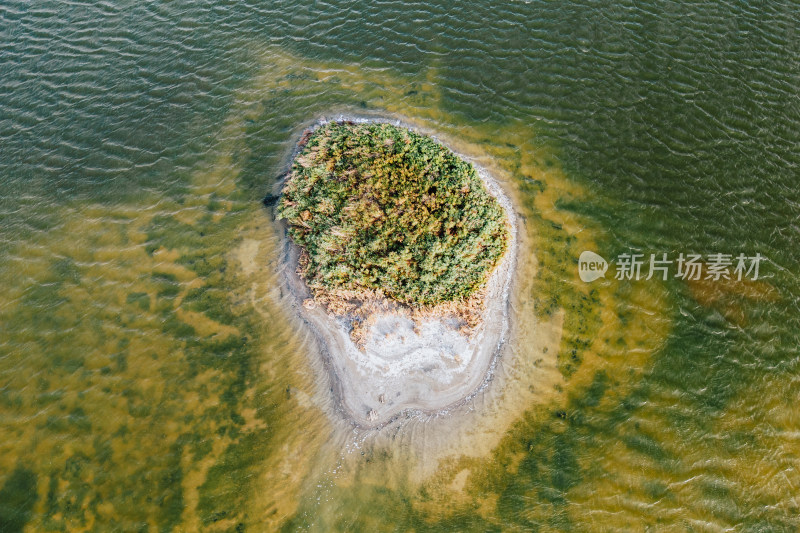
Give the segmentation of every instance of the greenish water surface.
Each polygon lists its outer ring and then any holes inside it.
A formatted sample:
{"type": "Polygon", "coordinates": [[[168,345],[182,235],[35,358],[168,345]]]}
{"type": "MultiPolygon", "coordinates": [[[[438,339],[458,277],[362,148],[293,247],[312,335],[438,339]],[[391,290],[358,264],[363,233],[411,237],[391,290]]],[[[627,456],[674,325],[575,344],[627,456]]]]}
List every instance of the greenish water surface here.
{"type": "Polygon", "coordinates": [[[800,526],[800,289],[797,276],[800,260],[800,10],[794,2],[373,2],[70,2],[9,0],[0,11],[0,531],[796,531],[800,526]],[[440,136],[496,174],[517,200],[526,245],[515,290],[516,339],[485,397],[454,422],[412,420],[389,435],[359,434],[338,418],[317,363],[314,339],[296,323],[277,279],[279,240],[262,198],[272,189],[304,124],[340,113],[398,118],[440,136]],[[768,258],[756,283],[601,280],[588,286],[577,279],[577,257],[586,248],[610,258],[622,253],[760,253],[768,258]],[[549,349],[533,342],[545,331],[556,332],[549,349]],[[463,423],[456,437],[436,427],[463,423]]]}

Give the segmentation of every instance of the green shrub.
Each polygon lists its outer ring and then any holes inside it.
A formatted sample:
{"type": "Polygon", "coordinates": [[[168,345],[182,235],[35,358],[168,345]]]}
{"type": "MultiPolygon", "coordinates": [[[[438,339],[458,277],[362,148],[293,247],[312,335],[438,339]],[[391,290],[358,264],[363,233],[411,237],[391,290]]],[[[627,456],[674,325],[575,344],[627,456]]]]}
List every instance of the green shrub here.
{"type": "Polygon", "coordinates": [[[278,205],[278,217],[288,220],[290,237],[304,249],[301,272],[314,294],[379,290],[389,298],[415,307],[464,300],[481,287],[508,247],[509,228],[504,212],[495,198],[489,194],[473,166],[430,138],[387,124],[327,123],[306,136],[307,141],[294,161],[278,205]]]}

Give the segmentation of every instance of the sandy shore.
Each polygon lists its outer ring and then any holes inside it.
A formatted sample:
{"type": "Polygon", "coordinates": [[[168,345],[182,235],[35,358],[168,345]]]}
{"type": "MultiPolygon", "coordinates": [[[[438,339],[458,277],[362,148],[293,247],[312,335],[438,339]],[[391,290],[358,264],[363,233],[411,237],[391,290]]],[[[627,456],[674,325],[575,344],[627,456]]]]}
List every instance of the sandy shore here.
{"type": "Polygon", "coordinates": [[[320,306],[303,305],[311,296],[305,282],[296,274],[300,249],[290,241],[283,226],[282,277],[293,298],[293,304],[298,314],[319,340],[324,364],[330,374],[333,394],[344,415],[360,427],[379,427],[401,416],[422,412],[435,413],[448,410],[463,402],[487,383],[497,357],[507,337],[509,329],[508,317],[509,293],[517,255],[518,239],[515,212],[509,199],[500,186],[489,174],[476,165],[478,173],[489,191],[499,201],[511,225],[509,249],[487,283],[482,324],[468,336],[461,332],[457,321],[451,319],[431,318],[415,325],[411,319],[394,313],[375,313],[361,349],[351,340],[349,319],[330,314],[320,306]]]}

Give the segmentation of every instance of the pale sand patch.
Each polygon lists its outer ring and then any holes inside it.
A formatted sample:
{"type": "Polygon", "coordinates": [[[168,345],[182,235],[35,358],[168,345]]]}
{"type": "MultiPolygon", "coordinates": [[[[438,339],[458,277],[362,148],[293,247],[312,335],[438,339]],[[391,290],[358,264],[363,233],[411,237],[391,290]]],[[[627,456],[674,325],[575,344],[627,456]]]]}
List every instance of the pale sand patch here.
{"type": "Polygon", "coordinates": [[[249,276],[258,270],[259,266],[256,260],[260,245],[259,241],[255,239],[244,239],[238,248],[234,251],[234,257],[239,261],[242,272],[245,276],[249,276]]]}
{"type": "Polygon", "coordinates": [[[343,413],[360,427],[379,427],[404,413],[421,412],[431,414],[445,411],[462,403],[488,380],[490,369],[507,339],[509,294],[518,248],[517,224],[514,210],[510,200],[498,184],[486,171],[476,166],[479,175],[487,189],[500,203],[510,224],[509,248],[487,283],[482,324],[469,335],[462,332],[458,321],[445,317],[414,321],[391,312],[375,312],[363,348],[356,345],[350,337],[351,328],[349,319],[329,314],[322,306],[302,305],[311,296],[304,282],[297,274],[299,250],[284,234],[282,278],[295,300],[294,306],[299,315],[320,340],[325,364],[331,376],[332,390],[343,413]]]}

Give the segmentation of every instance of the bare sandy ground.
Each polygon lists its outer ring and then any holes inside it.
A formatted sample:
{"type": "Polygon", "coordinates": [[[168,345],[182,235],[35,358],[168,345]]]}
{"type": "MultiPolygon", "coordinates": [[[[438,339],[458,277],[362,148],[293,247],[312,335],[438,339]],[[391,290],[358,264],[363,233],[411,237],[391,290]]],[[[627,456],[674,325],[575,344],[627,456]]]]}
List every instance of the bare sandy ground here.
{"type": "Polygon", "coordinates": [[[499,184],[486,172],[476,165],[479,174],[490,193],[498,199],[511,225],[509,249],[487,283],[482,324],[469,336],[459,331],[459,322],[445,318],[431,318],[416,324],[409,318],[389,312],[376,314],[366,335],[362,350],[351,340],[349,319],[329,314],[323,307],[302,305],[312,295],[297,272],[299,248],[290,241],[284,227],[281,274],[286,286],[293,296],[293,305],[299,315],[318,338],[326,368],[331,376],[332,392],[343,413],[360,427],[379,427],[401,416],[446,411],[464,402],[487,382],[492,368],[507,338],[509,327],[508,319],[509,293],[517,256],[518,234],[513,206],[499,184]]]}

